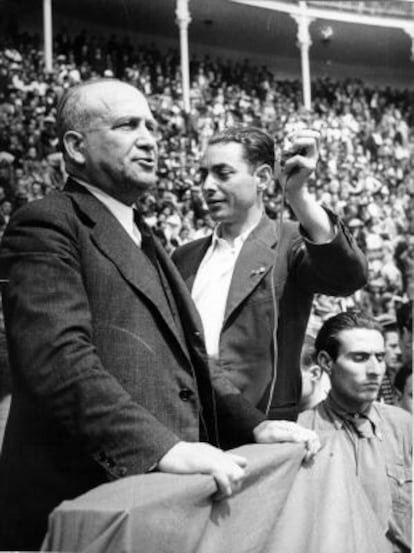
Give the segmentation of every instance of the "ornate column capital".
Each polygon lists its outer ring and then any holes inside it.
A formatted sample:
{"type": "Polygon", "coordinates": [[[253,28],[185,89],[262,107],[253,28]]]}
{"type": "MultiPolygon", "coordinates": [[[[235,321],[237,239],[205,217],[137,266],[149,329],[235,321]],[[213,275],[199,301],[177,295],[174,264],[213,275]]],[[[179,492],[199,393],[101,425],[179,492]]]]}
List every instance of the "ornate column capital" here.
{"type": "Polygon", "coordinates": [[[310,25],[314,19],[308,15],[306,1],[302,0],[299,2],[300,12],[292,16],[297,24],[297,45],[301,50],[305,48],[309,49],[312,44],[311,36],[309,30],[310,25]]]}
{"type": "Polygon", "coordinates": [[[191,21],[191,17],[189,9],[189,0],[177,0],[176,9],[175,13],[177,22],[180,27],[188,27],[191,21]]]}
{"type": "Polygon", "coordinates": [[[305,14],[299,15],[292,15],[293,19],[297,22],[297,44],[300,48],[304,47],[308,48],[312,45],[312,41],[309,29],[310,24],[315,20],[305,14]]]}

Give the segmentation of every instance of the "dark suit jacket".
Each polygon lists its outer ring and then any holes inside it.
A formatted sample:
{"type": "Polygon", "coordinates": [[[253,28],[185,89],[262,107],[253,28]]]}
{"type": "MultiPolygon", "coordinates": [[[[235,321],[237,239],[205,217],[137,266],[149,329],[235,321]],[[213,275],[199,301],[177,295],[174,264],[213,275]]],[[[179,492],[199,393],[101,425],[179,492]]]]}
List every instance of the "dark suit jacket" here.
{"type": "MultiPolygon", "coordinates": [[[[316,245],[304,239],[297,223],[284,222],[278,257],[274,258],[280,234],[277,223],[264,216],[245,242],[236,263],[227,300],[219,348],[220,365],[214,372],[223,374],[255,405],[264,410],[268,408],[275,353],[273,345],[274,313],[278,310],[277,345],[277,379],[269,413],[270,418],[295,420],[301,391],[300,351],[312,304],[313,294],[317,292],[332,295],[348,295],[365,284],[367,271],[365,259],[349,232],[335,215],[328,212],[337,229],[336,237],[328,244],[316,245]]],[[[187,244],[174,251],[173,258],[190,290],[199,266],[211,242],[211,236],[187,244]]]]}
{"type": "MultiPolygon", "coordinates": [[[[14,390],[0,465],[0,549],[37,549],[46,530],[47,514],[63,500],[74,497],[108,480],[148,471],[178,440],[197,441],[200,436],[214,444],[218,443],[215,399],[210,381],[200,322],[188,291],[177,270],[162,248],[157,245],[158,259],[165,278],[163,287],[156,269],[103,204],[77,183],[69,180],[64,192],[53,193],[43,200],[31,203],[17,211],[5,234],[1,251],[2,276],[10,280],[3,298],[6,328],[14,390]]],[[[239,395],[226,401],[218,383],[217,403],[241,443],[252,440],[252,429],[264,418],[239,395]]]]}

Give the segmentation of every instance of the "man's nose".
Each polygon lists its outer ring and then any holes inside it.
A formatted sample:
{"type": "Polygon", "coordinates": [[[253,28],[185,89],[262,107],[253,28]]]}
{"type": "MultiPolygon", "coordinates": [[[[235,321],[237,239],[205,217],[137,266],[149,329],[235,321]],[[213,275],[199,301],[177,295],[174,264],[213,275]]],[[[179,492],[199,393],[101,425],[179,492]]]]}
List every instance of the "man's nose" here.
{"type": "Polygon", "coordinates": [[[141,123],[138,128],[137,136],[136,141],[139,147],[149,148],[154,149],[157,144],[155,133],[148,128],[145,123],[141,123]]]}
{"type": "Polygon", "coordinates": [[[385,362],[382,360],[378,360],[376,356],[371,356],[368,362],[367,369],[367,373],[369,374],[378,375],[382,375],[385,371],[385,362]]]}
{"type": "Polygon", "coordinates": [[[211,193],[217,190],[217,184],[215,179],[213,175],[209,174],[208,174],[205,179],[203,183],[203,189],[204,193],[211,193]]]}

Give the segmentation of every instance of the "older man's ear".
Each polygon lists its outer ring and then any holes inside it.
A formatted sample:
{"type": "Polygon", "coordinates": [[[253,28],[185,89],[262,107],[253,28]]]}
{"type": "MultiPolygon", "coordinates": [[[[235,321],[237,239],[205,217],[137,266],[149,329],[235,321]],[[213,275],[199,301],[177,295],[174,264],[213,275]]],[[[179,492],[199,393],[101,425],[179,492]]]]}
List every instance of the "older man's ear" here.
{"type": "Polygon", "coordinates": [[[78,132],[73,130],[69,130],[64,134],[63,139],[63,143],[66,156],[72,161],[78,164],[85,164],[84,147],[84,139],[82,134],[78,132]]]}

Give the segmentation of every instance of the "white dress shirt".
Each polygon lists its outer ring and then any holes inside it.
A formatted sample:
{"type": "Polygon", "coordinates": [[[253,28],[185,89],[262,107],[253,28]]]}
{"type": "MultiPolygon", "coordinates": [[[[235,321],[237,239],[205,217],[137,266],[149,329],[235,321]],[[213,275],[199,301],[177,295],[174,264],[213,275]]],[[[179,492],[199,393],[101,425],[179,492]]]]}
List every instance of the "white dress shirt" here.
{"type": "Polygon", "coordinates": [[[204,330],[207,354],[214,359],[218,359],[220,334],[222,329],[227,299],[236,262],[245,241],[255,225],[236,238],[232,245],[219,236],[219,226],[215,230],[212,237],[212,242],[203,259],[196,274],[191,294],[201,317],[204,330]]]}
{"type": "Polygon", "coordinates": [[[134,208],[123,203],[117,200],[105,192],[98,188],[75,177],[74,180],[83,186],[102,203],[103,203],[112,214],[118,221],[137,246],[141,247],[141,234],[134,221],[134,208]]]}

